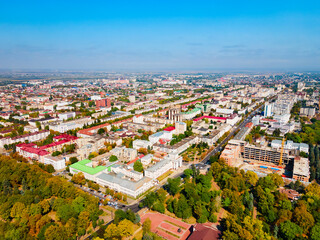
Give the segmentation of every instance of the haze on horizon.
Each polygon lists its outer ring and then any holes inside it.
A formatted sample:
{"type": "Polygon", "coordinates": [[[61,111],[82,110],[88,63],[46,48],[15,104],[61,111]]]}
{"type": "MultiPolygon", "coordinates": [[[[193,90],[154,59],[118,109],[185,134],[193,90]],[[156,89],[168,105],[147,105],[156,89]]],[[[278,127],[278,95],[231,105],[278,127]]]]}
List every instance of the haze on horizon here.
{"type": "Polygon", "coordinates": [[[79,1],[3,1],[1,5],[0,20],[0,69],[49,69],[108,70],[112,71],[123,70],[152,70],[156,71],[167,70],[222,70],[233,69],[264,70],[268,69],[320,71],[320,1],[314,1],[243,1],[224,1],[79,1]]]}

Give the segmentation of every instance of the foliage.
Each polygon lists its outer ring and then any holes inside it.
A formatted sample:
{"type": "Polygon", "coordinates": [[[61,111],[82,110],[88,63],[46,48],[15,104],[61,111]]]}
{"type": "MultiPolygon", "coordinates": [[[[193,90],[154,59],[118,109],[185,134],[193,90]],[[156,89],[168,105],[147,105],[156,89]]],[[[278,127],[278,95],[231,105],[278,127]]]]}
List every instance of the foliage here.
{"type": "Polygon", "coordinates": [[[14,159],[2,156],[0,159],[0,216],[2,220],[0,224],[0,239],[74,239],[86,232],[88,226],[92,223],[96,222],[101,213],[98,206],[98,200],[92,196],[80,190],[63,178],[57,177],[45,172],[37,164],[19,163],[14,159]]]}
{"type": "Polygon", "coordinates": [[[111,155],[109,159],[110,162],[114,162],[118,160],[118,157],[114,155],[111,155]]]}
{"type": "Polygon", "coordinates": [[[139,172],[143,172],[144,170],[143,166],[140,160],[138,160],[135,162],[134,163],[133,167],[135,171],[139,172]]]}
{"type": "Polygon", "coordinates": [[[80,185],[84,185],[86,182],[86,180],[83,173],[81,172],[78,173],[73,175],[71,181],[75,183],[80,185]]]}

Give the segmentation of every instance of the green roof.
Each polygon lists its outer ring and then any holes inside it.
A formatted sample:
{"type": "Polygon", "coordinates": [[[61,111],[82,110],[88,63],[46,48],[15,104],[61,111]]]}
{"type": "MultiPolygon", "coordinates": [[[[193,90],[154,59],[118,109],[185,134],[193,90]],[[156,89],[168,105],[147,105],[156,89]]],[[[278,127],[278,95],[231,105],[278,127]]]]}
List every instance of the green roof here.
{"type": "Polygon", "coordinates": [[[195,108],[187,112],[182,112],[182,114],[190,114],[196,112],[200,110],[201,112],[201,108],[195,108]]]}
{"type": "Polygon", "coordinates": [[[98,166],[94,168],[92,167],[85,165],[93,161],[91,161],[87,159],[81,161],[75,163],[71,165],[70,166],[70,167],[75,169],[86,173],[92,175],[94,175],[106,169],[106,167],[104,166],[98,166]]]}

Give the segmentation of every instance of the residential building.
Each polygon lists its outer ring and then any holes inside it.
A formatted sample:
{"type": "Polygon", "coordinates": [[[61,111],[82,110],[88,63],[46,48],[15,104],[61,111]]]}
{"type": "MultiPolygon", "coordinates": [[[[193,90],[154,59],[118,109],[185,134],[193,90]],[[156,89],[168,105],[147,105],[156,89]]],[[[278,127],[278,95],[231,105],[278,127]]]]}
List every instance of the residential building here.
{"type": "MultiPolygon", "coordinates": [[[[309,145],[304,143],[294,143],[293,141],[289,140],[287,140],[284,145],[284,149],[287,150],[297,150],[301,152],[309,153],[309,145]]],[[[280,140],[272,140],[271,145],[272,148],[277,150],[281,149],[282,145],[282,141],[280,140]]]]}
{"type": "Polygon", "coordinates": [[[0,147],[3,148],[5,144],[6,145],[7,145],[20,142],[22,143],[29,142],[29,143],[39,141],[44,139],[51,133],[47,130],[43,130],[41,131],[35,132],[22,135],[15,137],[10,137],[0,138],[0,147]]]}
{"type": "Polygon", "coordinates": [[[59,119],[60,120],[62,121],[70,119],[75,118],[76,114],[75,112],[69,112],[65,113],[62,113],[58,115],[59,119]]]}
{"type": "Polygon", "coordinates": [[[310,118],[314,117],[315,115],[315,108],[300,108],[300,115],[302,116],[306,116],[310,118]]]}
{"type": "Polygon", "coordinates": [[[244,143],[242,142],[244,141],[230,140],[222,152],[220,156],[221,159],[225,160],[226,164],[227,164],[230,166],[238,166],[242,163],[241,154],[241,148],[244,143]]]}
{"type": "Polygon", "coordinates": [[[95,101],[96,107],[109,107],[107,108],[111,107],[111,99],[109,98],[105,98],[107,99],[100,99],[95,101]]]}
{"type": "Polygon", "coordinates": [[[58,156],[54,157],[49,155],[45,155],[43,159],[43,163],[47,165],[51,164],[54,168],[57,171],[61,170],[65,168],[66,168],[66,159],[62,156],[58,156]]]}
{"type": "Polygon", "coordinates": [[[133,149],[139,150],[141,148],[146,148],[148,149],[152,147],[152,143],[150,141],[137,139],[132,142],[133,146],[133,149]]]}

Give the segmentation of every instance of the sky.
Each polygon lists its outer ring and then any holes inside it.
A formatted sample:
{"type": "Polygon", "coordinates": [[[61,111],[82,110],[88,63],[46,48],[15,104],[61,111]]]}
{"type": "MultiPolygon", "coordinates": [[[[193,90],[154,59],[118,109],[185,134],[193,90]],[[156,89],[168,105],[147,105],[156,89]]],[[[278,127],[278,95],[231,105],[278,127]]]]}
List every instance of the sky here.
{"type": "Polygon", "coordinates": [[[206,71],[253,70],[320,71],[320,1],[296,0],[265,0],[219,0],[203,1],[199,0],[187,1],[171,0],[127,1],[123,0],[85,1],[61,0],[35,1],[2,0],[0,6],[0,69],[24,70],[29,69],[131,71],[206,71]]]}

